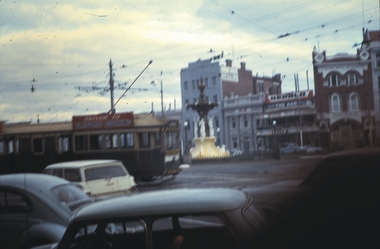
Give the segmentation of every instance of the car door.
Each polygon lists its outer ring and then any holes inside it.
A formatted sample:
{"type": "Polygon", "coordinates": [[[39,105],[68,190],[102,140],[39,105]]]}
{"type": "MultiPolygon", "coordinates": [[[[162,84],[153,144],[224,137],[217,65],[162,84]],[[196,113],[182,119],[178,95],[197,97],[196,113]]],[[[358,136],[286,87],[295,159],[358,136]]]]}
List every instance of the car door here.
{"type": "Polygon", "coordinates": [[[4,188],[3,187],[0,191],[0,240],[1,248],[16,248],[17,241],[9,238],[16,238],[20,236],[26,229],[38,221],[31,219],[28,217],[32,210],[32,204],[30,199],[22,193],[4,188]]]}

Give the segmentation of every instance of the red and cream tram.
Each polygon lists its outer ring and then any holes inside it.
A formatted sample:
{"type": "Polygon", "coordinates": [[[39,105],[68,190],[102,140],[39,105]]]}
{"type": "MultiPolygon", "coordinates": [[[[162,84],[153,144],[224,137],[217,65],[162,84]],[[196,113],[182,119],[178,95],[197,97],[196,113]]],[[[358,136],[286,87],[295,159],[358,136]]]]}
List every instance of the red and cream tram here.
{"type": "Polygon", "coordinates": [[[0,174],[26,172],[41,172],[48,165],[54,163],[74,160],[97,159],[116,159],[122,161],[130,174],[134,175],[136,179],[150,179],[155,176],[177,175],[180,171],[179,121],[154,116],[150,114],[135,114],[131,112],[125,113],[105,114],[78,116],[73,116],[71,122],[42,123],[33,124],[28,122],[22,123],[8,123],[0,120],[0,174]]]}

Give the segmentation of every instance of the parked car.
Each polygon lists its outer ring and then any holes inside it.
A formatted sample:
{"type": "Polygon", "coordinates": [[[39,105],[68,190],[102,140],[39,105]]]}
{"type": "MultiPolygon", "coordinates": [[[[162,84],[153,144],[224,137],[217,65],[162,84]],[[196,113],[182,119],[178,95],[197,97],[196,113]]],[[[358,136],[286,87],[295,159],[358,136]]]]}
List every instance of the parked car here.
{"type": "Polygon", "coordinates": [[[57,163],[49,165],[44,169],[43,174],[54,175],[65,179],[71,182],[77,186],[90,196],[96,198],[129,193],[136,191],[137,187],[133,177],[128,172],[121,161],[115,160],[81,160],[79,161],[73,161],[57,163]]]}
{"type": "Polygon", "coordinates": [[[296,153],[300,152],[300,148],[299,145],[298,145],[294,143],[288,143],[286,144],[281,144],[280,147],[280,153],[283,154],[296,153]]]}
{"type": "Polygon", "coordinates": [[[93,201],[69,181],[53,176],[38,174],[9,174],[0,176],[0,248],[5,249],[23,249],[35,246],[59,241],[64,233],[72,215],[74,210],[93,201]]]}
{"type": "Polygon", "coordinates": [[[265,222],[261,211],[252,205],[251,198],[244,192],[234,189],[211,188],[203,189],[186,189],[164,190],[140,193],[134,195],[117,197],[95,203],[80,210],[75,214],[61,241],[57,244],[44,246],[38,248],[55,248],[59,249],[78,248],[193,248],[201,249],[206,248],[252,248],[251,243],[265,222]]]}
{"type": "Polygon", "coordinates": [[[267,220],[271,223],[265,236],[261,236],[261,241],[256,244],[257,248],[283,248],[284,244],[288,248],[380,248],[380,192],[380,148],[344,151],[331,154],[322,159],[304,180],[296,181],[280,182],[269,186],[246,188],[242,189],[252,196],[254,205],[259,208],[267,214],[267,220]]]}
{"type": "Polygon", "coordinates": [[[300,150],[301,152],[308,153],[322,153],[323,149],[322,147],[314,147],[310,145],[305,145],[301,147],[300,150]]]}

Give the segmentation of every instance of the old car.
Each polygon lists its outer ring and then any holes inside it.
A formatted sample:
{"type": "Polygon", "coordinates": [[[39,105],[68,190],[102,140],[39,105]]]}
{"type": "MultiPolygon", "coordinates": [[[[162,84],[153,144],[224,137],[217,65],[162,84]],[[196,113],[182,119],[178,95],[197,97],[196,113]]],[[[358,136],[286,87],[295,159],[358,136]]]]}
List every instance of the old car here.
{"type": "Polygon", "coordinates": [[[323,148],[321,147],[317,147],[309,145],[305,145],[301,147],[300,146],[300,151],[306,153],[311,153],[309,154],[314,153],[321,153],[323,152],[323,148]]]}
{"type": "Polygon", "coordinates": [[[59,241],[64,233],[72,215],[74,210],[94,201],[86,195],[69,181],[53,176],[38,174],[9,174],[0,176],[0,248],[5,249],[23,249],[35,246],[59,241]]]}
{"type": "Polygon", "coordinates": [[[296,153],[300,152],[300,148],[299,145],[298,145],[294,143],[287,143],[285,144],[281,144],[280,147],[280,153],[283,154],[296,153]]]}
{"type": "Polygon", "coordinates": [[[95,198],[130,193],[137,190],[137,186],[133,177],[128,172],[121,161],[117,160],[79,160],[77,161],[73,161],[57,163],[49,165],[44,169],[43,174],[54,175],[65,179],[71,182],[77,186],[90,196],[95,198]]]}
{"type": "Polygon", "coordinates": [[[83,208],[75,214],[61,241],[57,244],[47,245],[39,248],[75,249],[84,248],[199,248],[251,248],[252,241],[259,233],[265,223],[263,214],[253,205],[250,197],[240,190],[219,188],[205,188],[203,189],[186,189],[162,190],[140,193],[129,196],[122,196],[101,201],[83,208]]]}
{"type": "Polygon", "coordinates": [[[279,182],[275,184],[259,187],[249,187],[242,189],[252,196],[254,205],[267,214],[267,221],[271,223],[265,236],[261,236],[260,241],[256,243],[257,248],[281,248],[285,245],[289,248],[380,248],[380,201],[380,148],[365,149],[344,151],[330,154],[321,159],[305,179],[298,181],[279,182]]]}

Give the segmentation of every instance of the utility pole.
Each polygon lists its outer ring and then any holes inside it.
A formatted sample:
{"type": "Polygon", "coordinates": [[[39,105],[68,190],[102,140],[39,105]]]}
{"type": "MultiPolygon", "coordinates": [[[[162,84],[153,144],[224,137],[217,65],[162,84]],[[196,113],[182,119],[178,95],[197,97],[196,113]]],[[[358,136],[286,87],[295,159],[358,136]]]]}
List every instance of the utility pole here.
{"type": "Polygon", "coordinates": [[[160,90],[161,96],[161,110],[162,110],[161,114],[162,118],[164,115],[163,100],[163,89],[162,74],[162,70],[161,72],[161,82],[160,80],[161,88],[161,92],[160,90]]]}
{"type": "Polygon", "coordinates": [[[110,82],[109,80],[110,87],[111,103],[111,113],[114,114],[115,114],[114,101],[114,92],[113,94],[114,88],[114,83],[112,67],[113,65],[111,60],[111,58],[109,62],[110,76],[110,82]]]}

